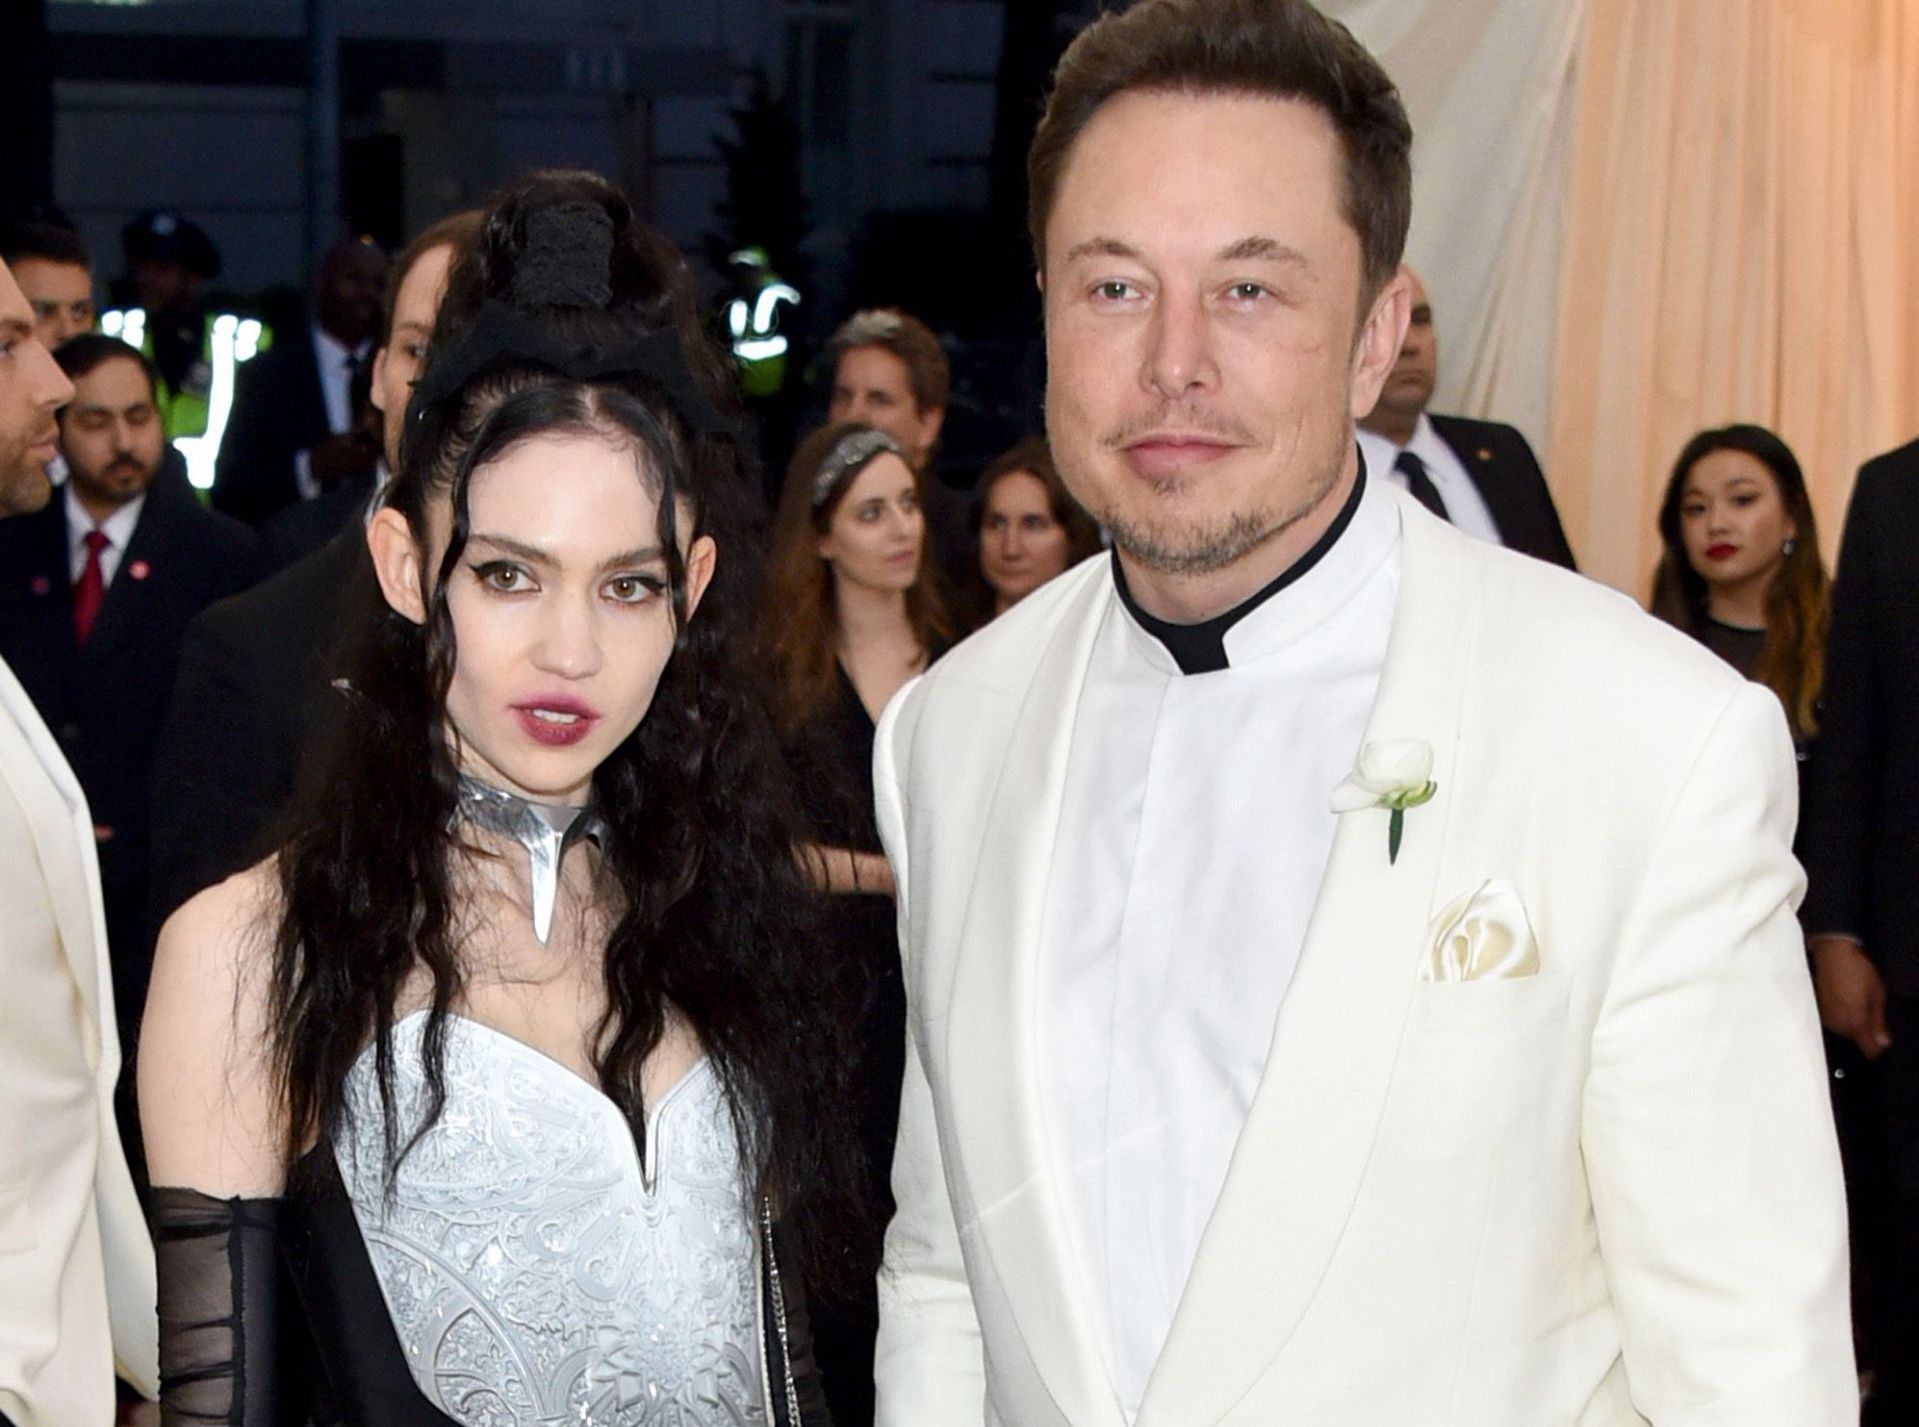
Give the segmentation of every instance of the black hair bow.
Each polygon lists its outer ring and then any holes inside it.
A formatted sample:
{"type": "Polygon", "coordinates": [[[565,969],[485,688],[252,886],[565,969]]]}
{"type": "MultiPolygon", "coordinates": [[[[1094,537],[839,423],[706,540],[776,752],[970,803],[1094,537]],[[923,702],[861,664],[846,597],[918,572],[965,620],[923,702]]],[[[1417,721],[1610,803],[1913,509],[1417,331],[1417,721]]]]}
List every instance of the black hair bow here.
{"type": "Polygon", "coordinates": [[[692,375],[677,333],[661,328],[613,347],[562,341],[541,325],[496,300],[488,300],[472,324],[443,354],[431,357],[412,398],[416,416],[456,395],[470,381],[493,366],[519,362],[535,365],[582,383],[608,377],[640,376],[656,386],[691,433],[737,437],[735,426],[713,406],[692,375]]]}

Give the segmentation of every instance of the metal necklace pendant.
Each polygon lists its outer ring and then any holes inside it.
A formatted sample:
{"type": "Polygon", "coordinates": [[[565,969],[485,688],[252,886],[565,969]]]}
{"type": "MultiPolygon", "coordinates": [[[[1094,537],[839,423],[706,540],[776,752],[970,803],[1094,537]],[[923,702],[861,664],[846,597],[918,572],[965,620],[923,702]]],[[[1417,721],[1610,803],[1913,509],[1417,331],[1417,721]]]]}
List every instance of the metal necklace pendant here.
{"type": "Polygon", "coordinates": [[[548,944],[557,897],[560,871],[567,849],[588,837],[599,842],[606,827],[593,802],[581,807],[536,803],[463,774],[459,776],[457,817],[518,842],[528,854],[534,931],[541,946],[548,944]]]}

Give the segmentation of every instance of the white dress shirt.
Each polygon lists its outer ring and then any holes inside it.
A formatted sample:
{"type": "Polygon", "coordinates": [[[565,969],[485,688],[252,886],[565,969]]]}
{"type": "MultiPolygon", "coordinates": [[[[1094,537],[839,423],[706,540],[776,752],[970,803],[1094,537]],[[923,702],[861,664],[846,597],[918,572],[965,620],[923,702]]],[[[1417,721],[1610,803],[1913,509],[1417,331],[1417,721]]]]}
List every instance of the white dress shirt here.
{"type": "Polygon", "coordinates": [[[1405,489],[1409,483],[1405,475],[1393,465],[1402,450],[1411,452],[1422,462],[1445,506],[1448,518],[1459,531],[1494,544],[1504,543],[1496,523],[1479,489],[1454,449],[1439,435],[1425,412],[1420,413],[1411,438],[1403,447],[1376,433],[1361,428],[1358,436],[1369,470],[1380,473],[1405,489]]]}
{"type": "MultiPolygon", "coordinates": [[[[366,358],[372,344],[364,343],[357,349],[348,347],[316,324],[311,327],[311,336],[329,428],[333,435],[344,434],[352,425],[351,387],[355,366],[366,358]]],[[[295,454],[296,485],[303,499],[311,499],[320,494],[319,486],[312,474],[310,450],[295,454]]]]}
{"type": "Polygon", "coordinates": [[[1384,661],[1399,578],[1399,512],[1383,485],[1365,482],[1349,522],[1310,566],[1235,622],[1223,637],[1227,668],[1188,675],[1127,607],[1117,587],[1097,637],[1075,720],[1054,859],[1046,892],[1038,976],[1038,1055],[1049,1142],[1083,1275],[1120,1404],[1131,1421],[1166,1337],[1265,1064],[1276,1016],[1292,975],[1334,839],[1333,790],[1353,769],[1384,661]]]}
{"type": "MultiPolygon", "coordinates": [[[[100,554],[103,588],[110,587],[119,569],[124,553],[134,534],[146,496],[142,493],[121,506],[97,526],[109,541],[100,554]]],[[[95,527],[94,519],[81,503],[72,483],[69,479],[63,486],[69,547],[71,582],[77,585],[83,575],[88,559],[86,537],[95,527]]]]}

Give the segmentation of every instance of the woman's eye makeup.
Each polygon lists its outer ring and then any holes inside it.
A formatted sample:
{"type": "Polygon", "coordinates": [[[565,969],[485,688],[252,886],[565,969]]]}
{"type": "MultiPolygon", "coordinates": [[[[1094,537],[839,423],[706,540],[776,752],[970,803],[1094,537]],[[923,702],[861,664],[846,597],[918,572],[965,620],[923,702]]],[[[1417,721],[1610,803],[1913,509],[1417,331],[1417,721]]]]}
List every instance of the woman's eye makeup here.
{"type": "Polygon", "coordinates": [[[667,582],[655,575],[628,572],[611,577],[605,584],[604,589],[608,597],[621,604],[639,604],[665,592],[667,582]]]}
{"type": "Polygon", "coordinates": [[[473,563],[470,567],[478,580],[486,587],[500,593],[522,593],[534,587],[530,574],[525,568],[510,561],[495,560],[473,563]]]}

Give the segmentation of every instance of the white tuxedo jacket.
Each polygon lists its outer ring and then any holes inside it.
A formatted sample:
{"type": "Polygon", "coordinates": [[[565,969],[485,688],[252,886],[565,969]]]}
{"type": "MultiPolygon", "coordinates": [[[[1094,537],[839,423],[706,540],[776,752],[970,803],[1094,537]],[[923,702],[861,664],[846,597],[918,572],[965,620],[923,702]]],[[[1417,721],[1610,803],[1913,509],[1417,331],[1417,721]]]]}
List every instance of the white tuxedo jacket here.
{"type": "Polygon", "coordinates": [[[150,1242],[119,1137],[112,1104],[120,1057],[92,823],[83,792],[47,728],[4,662],[0,662],[0,1409],[20,1427],[104,1427],[113,1421],[115,1369],[151,1397],[158,1388],[155,1270],[150,1242]]]}
{"type": "MultiPolygon", "coordinates": [[[[1622,1427],[1626,1424],[1827,1427],[1858,1422],[1848,1315],[1843,1197],[1816,1016],[1794,911],[1804,883],[1789,849],[1797,802],[1793,758],[1777,702],[1623,598],[1541,563],[1467,539],[1399,495],[1403,535],[1400,601],[1366,741],[1421,739],[1432,745],[1437,796],[1409,813],[1398,862],[1389,864],[1385,810],[1344,815],[1249,1118],[1137,1418],[1138,1426],[1622,1427]],[[1515,891],[1539,946],[1536,975],[1423,981],[1439,909],[1495,878],[1515,891]]],[[[1095,559],[1034,594],[904,690],[880,722],[875,767],[880,829],[897,878],[910,1040],[881,1305],[876,1382],[884,1427],[1120,1427],[1122,1417],[1082,1289],[1035,1080],[1034,967],[1078,694],[1100,620],[1118,615],[1107,565],[1095,559]]],[[[1285,756],[1236,747],[1222,757],[1285,756]]]]}

